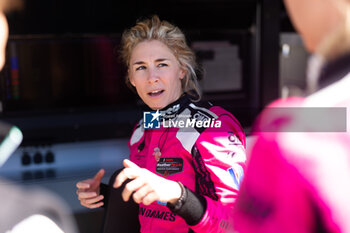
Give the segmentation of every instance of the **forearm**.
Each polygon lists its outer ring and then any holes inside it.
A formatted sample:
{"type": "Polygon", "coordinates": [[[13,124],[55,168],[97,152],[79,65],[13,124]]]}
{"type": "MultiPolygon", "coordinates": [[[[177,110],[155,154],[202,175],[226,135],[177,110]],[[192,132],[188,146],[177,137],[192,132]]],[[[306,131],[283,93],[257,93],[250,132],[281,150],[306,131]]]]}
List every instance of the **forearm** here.
{"type": "Polygon", "coordinates": [[[194,193],[186,187],[182,185],[182,191],[181,196],[179,201],[174,204],[168,203],[167,205],[170,210],[184,219],[188,225],[193,226],[199,223],[201,220],[206,210],[207,203],[204,197],[198,194],[194,193]]]}

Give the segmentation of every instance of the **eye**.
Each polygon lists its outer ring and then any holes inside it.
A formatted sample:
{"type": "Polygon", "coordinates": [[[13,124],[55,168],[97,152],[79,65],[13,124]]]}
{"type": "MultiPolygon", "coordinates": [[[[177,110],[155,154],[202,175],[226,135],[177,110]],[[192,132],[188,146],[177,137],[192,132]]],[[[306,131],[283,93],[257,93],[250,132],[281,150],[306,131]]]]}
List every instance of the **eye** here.
{"type": "Polygon", "coordinates": [[[160,63],[159,62],[158,67],[164,67],[168,66],[168,64],[164,63],[160,63]]]}
{"type": "Polygon", "coordinates": [[[147,68],[144,66],[139,66],[138,67],[137,66],[135,70],[137,71],[140,70],[143,70],[147,68]]]}

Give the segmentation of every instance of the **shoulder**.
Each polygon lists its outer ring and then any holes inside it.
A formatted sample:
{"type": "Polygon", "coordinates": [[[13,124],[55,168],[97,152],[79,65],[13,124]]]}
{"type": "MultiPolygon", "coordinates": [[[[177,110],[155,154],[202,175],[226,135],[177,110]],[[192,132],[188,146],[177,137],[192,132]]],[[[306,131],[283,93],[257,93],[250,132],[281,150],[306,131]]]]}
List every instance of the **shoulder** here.
{"type": "Polygon", "coordinates": [[[205,101],[201,101],[199,102],[193,102],[189,103],[188,108],[187,108],[190,112],[192,117],[195,119],[201,120],[205,120],[214,119],[214,120],[218,118],[218,115],[213,111],[212,110],[213,105],[209,102],[205,101]]]}
{"type": "MultiPolygon", "coordinates": [[[[191,117],[197,121],[219,121],[224,124],[232,123],[239,128],[242,129],[242,128],[238,120],[234,117],[232,113],[231,113],[219,106],[215,106],[208,102],[200,101],[202,102],[194,103],[193,102],[189,104],[188,109],[191,113],[191,117]]],[[[202,132],[203,132],[203,129],[196,129],[202,132]]]]}
{"type": "Polygon", "coordinates": [[[207,102],[201,102],[197,103],[191,103],[189,108],[191,108],[193,119],[197,121],[206,121],[210,123],[204,124],[199,124],[195,125],[194,129],[199,133],[199,140],[209,140],[209,138],[213,137],[215,138],[230,135],[234,135],[240,140],[243,145],[245,145],[245,134],[243,129],[241,125],[237,119],[229,112],[221,107],[213,105],[207,102]]]}
{"type": "Polygon", "coordinates": [[[143,137],[144,133],[143,126],[142,128],[143,123],[143,119],[141,119],[135,126],[133,130],[132,134],[129,141],[129,146],[131,146],[137,142],[143,137]]]}

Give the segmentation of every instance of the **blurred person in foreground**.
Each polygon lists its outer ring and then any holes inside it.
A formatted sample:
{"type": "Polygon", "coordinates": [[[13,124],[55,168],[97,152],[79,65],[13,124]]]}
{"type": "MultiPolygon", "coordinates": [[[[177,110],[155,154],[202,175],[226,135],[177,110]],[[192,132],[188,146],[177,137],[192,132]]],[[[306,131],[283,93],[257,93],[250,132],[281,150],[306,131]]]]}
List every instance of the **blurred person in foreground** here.
{"type": "Polygon", "coordinates": [[[249,156],[246,175],[243,181],[234,212],[234,227],[239,232],[341,232],[350,232],[350,136],[349,132],[350,104],[350,0],[284,0],[291,19],[302,38],[308,50],[313,53],[308,64],[307,80],[309,87],[310,95],[305,98],[290,98],[276,101],[263,111],[255,125],[255,132],[257,138],[249,156]]]}
{"type": "MultiPolygon", "coordinates": [[[[35,232],[38,233],[72,233],[77,232],[75,224],[71,218],[69,210],[63,202],[51,193],[49,193],[43,190],[26,188],[15,185],[7,180],[0,178],[0,232],[13,233],[35,232]]],[[[23,3],[19,0],[0,0],[0,71],[3,67],[5,62],[5,53],[9,30],[5,14],[4,13],[10,10],[18,8],[23,3]]],[[[18,129],[14,131],[21,136],[17,139],[13,138],[15,134],[11,134],[11,129],[16,128],[4,123],[0,122],[0,170],[2,165],[7,159],[15,148],[19,145],[22,139],[22,135],[18,129]]]]}

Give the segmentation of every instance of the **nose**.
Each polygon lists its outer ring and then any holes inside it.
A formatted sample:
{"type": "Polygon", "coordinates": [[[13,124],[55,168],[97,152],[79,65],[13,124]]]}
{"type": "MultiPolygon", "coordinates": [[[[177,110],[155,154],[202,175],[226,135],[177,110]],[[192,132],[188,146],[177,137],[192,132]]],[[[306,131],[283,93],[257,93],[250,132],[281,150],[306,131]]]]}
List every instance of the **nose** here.
{"type": "Polygon", "coordinates": [[[150,67],[148,75],[148,81],[149,83],[153,83],[158,82],[159,78],[159,75],[157,70],[155,69],[151,69],[150,67]]]}

